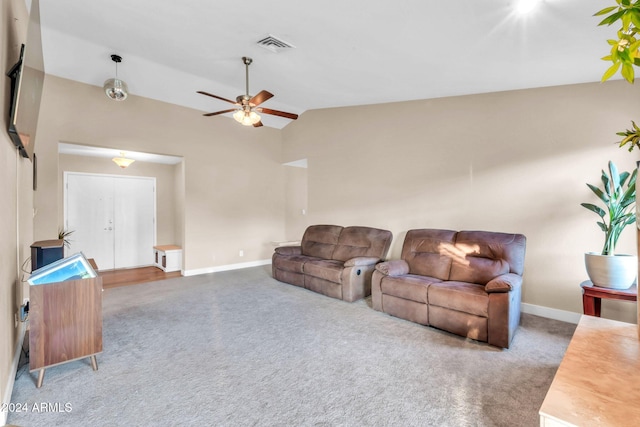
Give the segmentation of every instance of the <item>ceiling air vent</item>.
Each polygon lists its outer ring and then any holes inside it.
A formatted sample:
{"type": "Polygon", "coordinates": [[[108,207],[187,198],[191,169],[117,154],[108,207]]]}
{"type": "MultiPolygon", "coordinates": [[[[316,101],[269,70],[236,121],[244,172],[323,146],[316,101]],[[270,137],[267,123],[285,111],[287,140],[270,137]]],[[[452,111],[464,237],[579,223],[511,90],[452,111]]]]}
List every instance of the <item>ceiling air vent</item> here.
{"type": "Polygon", "coordinates": [[[288,49],[295,48],[295,46],[290,43],[276,37],[270,34],[268,36],[262,39],[257,42],[258,45],[275,53],[288,49]]]}

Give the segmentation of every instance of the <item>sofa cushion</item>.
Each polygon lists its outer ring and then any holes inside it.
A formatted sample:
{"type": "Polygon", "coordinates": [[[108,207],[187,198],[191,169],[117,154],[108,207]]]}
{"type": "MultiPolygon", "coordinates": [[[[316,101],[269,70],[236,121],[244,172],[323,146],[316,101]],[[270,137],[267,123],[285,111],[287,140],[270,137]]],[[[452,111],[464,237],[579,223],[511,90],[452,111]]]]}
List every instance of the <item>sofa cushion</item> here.
{"type": "Polygon", "coordinates": [[[434,283],[428,288],[428,300],[429,304],[438,306],[483,317],[488,317],[488,311],[489,295],[484,291],[484,286],[471,283],[451,281],[446,281],[442,282],[434,283]]]}
{"type": "Polygon", "coordinates": [[[523,275],[526,240],[524,235],[518,234],[478,231],[460,231],[456,237],[455,247],[463,256],[457,260],[451,268],[450,280],[468,281],[484,285],[493,278],[509,272],[523,275]]]}
{"type": "Polygon", "coordinates": [[[408,231],[404,241],[401,258],[408,263],[411,274],[435,277],[441,280],[448,280],[451,264],[451,253],[455,240],[456,232],[449,230],[425,229],[417,229],[408,231]]]}
{"type": "Polygon", "coordinates": [[[304,274],[336,283],[341,283],[341,277],[344,266],[344,262],[333,260],[319,260],[315,259],[309,261],[304,264],[304,274]]]}
{"type": "Polygon", "coordinates": [[[427,291],[430,284],[440,280],[424,276],[412,275],[406,275],[404,276],[388,276],[383,278],[381,282],[381,290],[383,295],[390,295],[401,298],[422,303],[427,304],[427,291]]]}
{"type": "Polygon", "coordinates": [[[508,263],[502,259],[497,259],[485,258],[480,256],[476,256],[472,253],[467,253],[464,258],[453,258],[450,276],[450,280],[479,284],[484,286],[495,277],[508,273],[509,269],[508,263]]]}
{"type": "Polygon", "coordinates": [[[303,267],[306,262],[313,260],[317,260],[317,258],[300,255],[282,256],[276,255],[278,256],[273,257],[273,262],[275,267],[281,270],[294,272],[299,273],[303,273],[303,267]]]}
{"type": "Polygon", "coordinates": [[[390,231],[370,227],[350,226],[343,229],[340,234],[339,239],[332,256],[331,259],[342,261],[346,261],[355,257],[374,257],[381,259],[385,257],[391,243],[392,235],[390,231]]]}
{"type": "Polygon", "coordinates": [[[334,250],[343,227],[332,225],[314,225],[308,227],[305,232],[301,241],[302,253],[304,255],[316,257],[324,259],[332,259],[334,250]]]}

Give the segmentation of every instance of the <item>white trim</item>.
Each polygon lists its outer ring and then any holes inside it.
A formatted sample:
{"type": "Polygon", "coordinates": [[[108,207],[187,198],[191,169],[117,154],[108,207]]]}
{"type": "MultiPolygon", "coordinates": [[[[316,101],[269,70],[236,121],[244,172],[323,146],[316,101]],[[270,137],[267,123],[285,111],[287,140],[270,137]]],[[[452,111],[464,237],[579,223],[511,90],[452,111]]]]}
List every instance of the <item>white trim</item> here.
{"type": "Polygon", "coordinates": [[[581,318],[582,314],[548,307],[530,304],[526,303],[521,303],[521,311],[524,313],[531,314],[543,317],[566,322],[577,324],[581,318]]]}
{"type": "MultiPolygon", "coordinates": [[[[21,354],[26,330],[26,322],[19,322],[18,333],[14,355],[8,380],[4,391],[2,404],[4,408],[8,407],[11,402],[12,394],[21,354]]],[[[2,411],[0,414],[0,425],[4,426],[7,422],[8,412],[2,411]]]]}
{"type": "Polygon", "coordinates": [[[184,276],[188,276],[204,274],[224,271],[240,269],[253,267],[266,265],[271,264],[272,260],[269,259],[262,260],[218,266],[191,270],[184,270],[182,274],[184,276]]]}

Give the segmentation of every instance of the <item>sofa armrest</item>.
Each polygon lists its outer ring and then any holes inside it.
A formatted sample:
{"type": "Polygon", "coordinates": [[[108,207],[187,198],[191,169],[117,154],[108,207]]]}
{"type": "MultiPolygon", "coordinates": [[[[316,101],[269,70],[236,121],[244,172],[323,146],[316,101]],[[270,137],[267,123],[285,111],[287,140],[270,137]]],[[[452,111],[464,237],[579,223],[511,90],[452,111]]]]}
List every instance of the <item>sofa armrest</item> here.
{"type": "Polygon", "coordinates": [[[344,262],[344,267],[361,266],[372,266],[379,262],[380,260],[379,258],[375,257],[355,257],[348,260],[344,262]]]}
{"type": "Polygon", "coordinates": [[[507,273],[494,278],[485,285],[485,292],[490,293],[509,292],[517,288],[521,287],[522,281],[522,277],[516,274],[512,273],[507,273]]]}
{"type": "Polygon", "coordinates": [[[276,247],[274,252],[280,255],[301,255],[301,246],[283,246],[279,247],[276,247]]]}
{"type": "Polygon", "coordinates": [[[376,270],[385,275],[392,276],[399,276],[404,275],[409,273],[409,266],[407,262],[403,260],[393,260],[389,261],[383,262],[376,265],[376,270]]]}

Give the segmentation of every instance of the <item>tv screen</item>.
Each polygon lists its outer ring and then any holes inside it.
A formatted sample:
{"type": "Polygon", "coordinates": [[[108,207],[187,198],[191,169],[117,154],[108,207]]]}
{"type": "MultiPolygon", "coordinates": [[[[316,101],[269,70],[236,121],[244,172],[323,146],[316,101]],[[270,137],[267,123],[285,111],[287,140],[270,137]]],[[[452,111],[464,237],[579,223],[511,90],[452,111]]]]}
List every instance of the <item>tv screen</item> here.
{"type": "Polygon", "coordinates": [[[19,60],[7,74],[11,79],[11,98],[10,115],[8,129],[9,135],[23,157],[33,159],[35,136],[44,81],[44,70],[39,11],[39,0],[33,0],[27,30],[27,44],[22,46],[19,60]]]}

